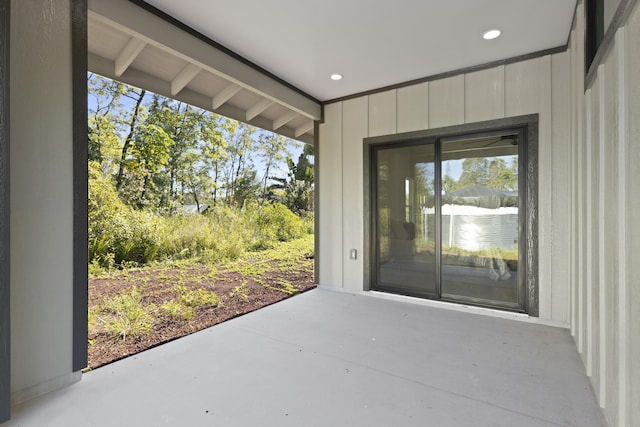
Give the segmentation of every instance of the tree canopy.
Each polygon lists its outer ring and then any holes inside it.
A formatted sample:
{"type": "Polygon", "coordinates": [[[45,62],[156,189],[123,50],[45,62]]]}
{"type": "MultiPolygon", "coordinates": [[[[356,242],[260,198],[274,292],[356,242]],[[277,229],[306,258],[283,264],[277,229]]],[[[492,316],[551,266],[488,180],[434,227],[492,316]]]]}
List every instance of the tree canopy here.
{"type": "Polygon", "coordinates": [[[113,186],[122,202],[135,209],[147,209],[159,214],[171,215],[185,205],[229,205],[242,206],[248,202],[267,203],[277,199],[298,214],[310,211],[313,183],[313,148],[305,145],[296,163],[292,159],[291,149],[300,150],[300,142],[155,94],[89,73],[89,129],[88,144],[89,160],[113,186]]]}

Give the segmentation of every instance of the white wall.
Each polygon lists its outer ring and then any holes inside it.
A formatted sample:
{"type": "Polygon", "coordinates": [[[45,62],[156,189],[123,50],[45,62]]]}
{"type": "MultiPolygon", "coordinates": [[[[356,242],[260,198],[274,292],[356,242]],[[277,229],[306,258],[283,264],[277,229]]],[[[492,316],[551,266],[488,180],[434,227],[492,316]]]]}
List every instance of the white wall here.
{"type": "Polygon", "coordinates": [[[72,211],[72,80],[70,0],[12,0],[11,5],[11,120],[10,124],[11,204],[11,373],[13,400],[18,401],[69,383],[76,376],[72,375],[72,211]]]}
{"type": "Polygon", "coordinates": [[[569,56],[567,52],[384,92],[327,105],[325,109],[325,121],[320,127],[319,157],[320,215],[320,286],[360,290],[366,289],[362,257],[352,261],[348,257],[349,249],[356,249],[362,254],[364,241],[363,182],[363,138],[470,123],[534,113],[539,113],[539,277],[540,315],[542,319],[568,324],[569,263],[569,178],[567,166],[569,159],[569,56]]]}
{"type": "Polygon", "coordinates": [[[570,38],[571,74],[571,146],[572,160],[569,165],[571,210],[570,239],[571,329],[597,397],[610,426],[639,426],[640,421],[640,288],[637,281],[640,271],[637,255],[640,251],[640,193],[637,188],[640,181],[640,120],[640,39],[640,8],[637,4],[630,18],[617,33],[615,41],[590,88],[584,91],[583,8],[582,3],[578,8],[577,19],[570,38]]]}

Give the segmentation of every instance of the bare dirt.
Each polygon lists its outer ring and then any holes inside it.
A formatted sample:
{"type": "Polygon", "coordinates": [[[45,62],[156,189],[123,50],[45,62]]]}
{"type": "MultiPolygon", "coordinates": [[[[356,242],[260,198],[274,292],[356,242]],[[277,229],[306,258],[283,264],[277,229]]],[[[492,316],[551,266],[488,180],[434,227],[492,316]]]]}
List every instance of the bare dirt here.
{"type": "Polygon", "coordinates": [[[89,280],[89,308],[98,307],[108,299],[124,292],[128,292],[135,286],[141,294],[143,305],[155,308],[176,297],[176,283],[191,288],[201,288],[215,291],[221,302],[215,307],[197,307],[192,319],[183,319],[156,314],[152,329],[149,333],[119,338],[115,338],[100,330],[89,334],[88,369],[93,369],[156,346],[272,304],[315,287],[313,276],[313,260],[301,256],[295,268],[277,270],[274,260],[274,271],[267,272],[257,277],[236,272],[231,272],[202,265],[174,268],[145,268],[103,278],[94,278],[89,280]]]}

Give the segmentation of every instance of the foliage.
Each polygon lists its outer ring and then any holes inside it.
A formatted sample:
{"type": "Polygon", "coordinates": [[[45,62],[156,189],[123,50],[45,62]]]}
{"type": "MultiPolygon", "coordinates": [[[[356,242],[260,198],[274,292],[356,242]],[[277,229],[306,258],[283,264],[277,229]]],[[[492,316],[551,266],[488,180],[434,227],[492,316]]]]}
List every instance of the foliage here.
{"type": "Polygon", "coordinates": [[[188,320],[194,317],[195,311],[192,307],[186,306],[175,300],[171,300],[164,303],[160,306],[160,313],[165,315],[173,319],[188,320]]]}
{"type": "Polygon", "coordinates": [[[126,261],[143,264],[155,259],[160,249],[159,245],[165,230],[165,225],[161,218],[156,216],[149,212],[132,209],[121,201],[109,179],[101,174],[96,164],[92,162],[89,169],[89,200],[88,204],[89,226],[89,262],[95,261],[103,267],[109,267],[113,265],[119,265],[126,261]]]}
{"type": "Polygon", "coordinates": [[[274,183],[269,188],[271,191],[271,198],[279,201],[296,214],[303,215],[312,210],[312,194],[314,179],[314,171],[313,166],[310,162],[309,157],[313,155],[313,146],[306,145],[296,164],[291,158],[287,158],[288,173],[286,178],[272,177],[274,183]]]}
{"type": "Polygon", "coordinates": [[[301,237],[309,231],[308,222],[295,215],[281,204],[247,204],[243,207],[220,206],[212,208],[206,215],[184,214],[165,217],[146,210],[133,209],[121,201],[109,179],[100,173],[93,162],[90,168],[89,189],[89,258],[92,272],[97,273],[101,268],[110,269],[128,264],[143,265],[155,260],[180,259],[199,257],[205,262],[214,262],[226,259],[236,259],[245,252],[272,247],[276,241],[287,241],[301,237]]]}
{"type": "Polygon", "coordinates": [[[258,229],[262,239],[268,239],[268,241],[288,241],[302,237],[307,231],[305,224],[299,217],[294,214],[285,206],[279,203],[273,203],[259,210],[258,223],[258,229]]]}
{"type": "Polygon", "coordinates": [[[108,300],[104,305],[104,310],[108,315],[103,321],[105,331],[114,339],[120,339],[124,340],[128,337],[150,333],[154,321],[154,317],[148,308],[143,305],[141,294],[135,286],[128,292],[122,293],[108,300]]]}
{"type": "MultiPolygon", "coordinates": [[[[270,183],[274,173],[282,173],[280,166],[291,154],[289,149],[298,144],[289,139],[156,94],[148,94],[143,90],[91,74],[88,76],[89,94],[89,160],[98,162],[105,177],[113,177],[117,193],[126,205],[140,209],[144,208],[159,214],[173,214],[184,204],[207,205],[234,205],[240,207],[249,202],[263,202],[270,198],[270,183]]],[[[288,192],[286,198],[279,199],[295,212],[309,209],[309,192],[313,182],[312,147],[306,146],[296,165],[295,180],[306,184],[295,189],[297,197],[288,192]]]]}
{"type": "Polygon", "coordinates": [[[178,302],[183,306],[192,308],[201,307],[214,307],[220,304],[220,297],[213,291],[200,288],[192,289],[182,285],[175,286],[179,296],[178,302]]]}
{"type": "Polygon", "coordinates": [[[277,242],[295,239],[312,230],[311,202],[313,183],[312,147],[307,145],[295,164],[288,149],[295,144],[291,140],[158,95],[95,75],[89,74],[88,79],[90,98],[89,109],[89,257],[91,274],[99,274],[101,270],[145,265],[152,261],[198,258],[205,263],[239,258],[244,252],[271,248],[277,242]],[[209,208],[204,215],[185,214],[183,206],[194,203],[199,213],[204,204],[209,208]],[[272,172],[281,172],[280,165],[287,158],[288,178],[271,177],[272,172]],[[255,163],[258,159],[262,161],[260,176],[255,163]]]}
{"type": "Polygon", "coordinates": [[[453,179],[450,174],[445,172],[442,182],[442,186],[445,193],[451,193],[466,188],[478,185],[508,191],[518,191],[518,171],[517,156],[503,156],[501,157],[488,157],[466,158],[462,164],[462,172],[458,180],[453,179]],[[506,162],[510,159],[510,165],[506,162]]]}

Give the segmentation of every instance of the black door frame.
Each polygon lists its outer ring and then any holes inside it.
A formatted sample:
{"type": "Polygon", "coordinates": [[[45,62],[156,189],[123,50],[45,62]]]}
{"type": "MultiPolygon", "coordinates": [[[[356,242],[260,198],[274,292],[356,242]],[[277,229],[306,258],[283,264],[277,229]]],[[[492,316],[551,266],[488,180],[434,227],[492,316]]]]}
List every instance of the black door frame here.
{"type": "MultiPolygon", "coordinates": [[[[365,271],[365,290],[370,290],[375,287],[376,273],[375,257],[376,253],[375,200],[373,196],[375,188],[375,148],[382,146],[387,147],[402,143],[407,144],[429,141],[435,143],[437,149],[441,139],[509,130],[521,130],[525,142],[519,151],[520,206],[522,219],[520,233],[520,256],[519,279],[524,285],[524,311],[535,317],[539,316],[538,277],[538,239],[537,235],[538,199],[538,114],[529,115],[429,130],[367,138],[363,139],[364,171],[364,193],[365,251],[364,255],[365,271]]],[[[440,179],[439,163],[436,159],[436,180],[440,179]]],[[[473,303],[462,299],[454,302],[473,303]]],[[[436,255],[437,260],[439,255],[438,251],[436,255]]]]}

